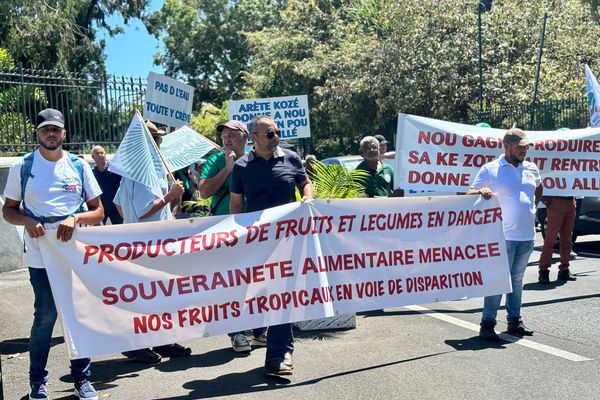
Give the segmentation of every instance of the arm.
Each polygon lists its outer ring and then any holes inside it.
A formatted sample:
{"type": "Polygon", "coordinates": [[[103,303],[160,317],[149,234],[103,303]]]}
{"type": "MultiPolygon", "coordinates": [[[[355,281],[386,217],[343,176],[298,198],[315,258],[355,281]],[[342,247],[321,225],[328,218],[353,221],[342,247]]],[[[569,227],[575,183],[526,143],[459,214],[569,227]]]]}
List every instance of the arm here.
{"type": "Polygon", "coordinates": [[[243,212],[244,200],[243,194],[240,194],[231,192],[230,195],[230,203],[229,207],[230,211],[230,214],[236,214],[241,213],[243,212]]]}
{"type": "Polygon", "coordinates": [[[536,208],[538,204],[542,197],[543,191],[543,186],[541,183],[535,190],[535,192],[534,201],[536,208]]]}
{"type": "Polygon", "coordinates": [[[95,198],[87,201],[88,211],[77,213],[63,220],[58,227],[57,232],[57,238],[65,242],[70,240],[77,224],[94,225],[99,224],[102,220],[104,216],[104,210],[99,196],[95,198]]]}
{"type": "Polygon", "coordinates": [[[492,192],[490,188],[488,187],[484,187],[479,189],[470,188],[466,193],[468,195],[479,194],[486,200],[491,198],[492,196],[492,192]]]}
{"type": "Polygon", "coordinates": [[[166,205],[181,198],[184,192],[183,183],[179,180],[174,182],[169,191],[163,198],[156,198],[151,209],[141,216],[140,215],[139,220],[142,220],[151,216],[158,212],[166,205]]]}
{"type": "Polygon", "coordinates": [[[23,226],[31,238],[36,238],[45,235],[45,230],[42,224],[28,216],[23,215],[20,211],[20,206],[21,202],[6,197],[2,210],[4,219],[10,224],[23,226]]]}
{"type": "Polygon", "coordinates": [[[315,195],[314,191],[314,187],[312,183],[308,177],[307,179],[298,185],[299,192],[303,194],[301,201],[304,202],[311,199],[314,199],[315,195]]]}
{"type": "Polygon", "coordinates": [[[115,204],[115,208],[116,208],[121,218],[124,219],[123,212],[121,206],[117,204],[115,204]]]}
{"type": "MultiPolygon", "coordinates": [[[[223,185],[227,179],[232,170],[235,163],[235,153],[230,150],[224,150],[226,164],[224,168],[220,170],[217,174],[211,177],[201,178],[198,184],[198,189],[202,198],[206,199],[214,195],[223,185]]],[[[205,166],[205,168],[212,168],[209,166],[205,166]]]]}

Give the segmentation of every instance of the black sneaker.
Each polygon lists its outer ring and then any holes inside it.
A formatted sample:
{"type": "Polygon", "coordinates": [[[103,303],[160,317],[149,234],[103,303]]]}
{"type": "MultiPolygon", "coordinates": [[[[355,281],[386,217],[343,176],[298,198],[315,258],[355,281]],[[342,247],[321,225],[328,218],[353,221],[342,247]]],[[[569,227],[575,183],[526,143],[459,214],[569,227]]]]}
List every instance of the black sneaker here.
{"type": "Polygon", "coordinates": [[[480,328],[479,335],[480,338],[486,341],[493,342],[497,342],[501,339],[500,338],[497,334],[494,329],[494,325],[492,324],[486,323],[482,323],[480,328]]]}
{"type": "Polygon", "coordinates": [[[533,335],[533,331],[527,328],[523,323],[522,319],[517,320],[519,321],[513,322],[509,322],[507,332],[514,335],[525,336],[531,336],[533,335]]]}
{"type": "Polygon", "coordinates": [[[549,274],[549,270],[545,269],[547,270],[539,270],[538,279],[538,283],[543,284],[548,284],[550,283],[549,274]]]}
{"type": "Polygon", "coordinates": [[[566,282],[567,281],[573,281],[577,279],[571,276],[569,268],[566,269],[560,270],[558,271],[557,280],[560,281],[566,282]]]}
{"type": "Polygon", "coordinates": [[[142,349],[124,352],[122,354],[133,361],[141,363],[150,364],[155,364],[160,362],[161,356],[149,348],[144,348],[146,349],[142,349]]]}
{"type": "Polygon", "coordinates": [[[191,355],[191,348],[182,346],[182,345],[175,343],[169,345],[157,346],[153,348],[153,351],[157,353],[163,357],[182,357],[191,355]]]}
{"type": "MultiPolygon", "coordinates": [[[[293,374],[293,366],[286,364],[285,359],[273,359],[265,361],[265,372],[267,375],[278,376],[285,376],[293,374]]],[[[290,362],[290,360],[287,361],[290,362]]]]}

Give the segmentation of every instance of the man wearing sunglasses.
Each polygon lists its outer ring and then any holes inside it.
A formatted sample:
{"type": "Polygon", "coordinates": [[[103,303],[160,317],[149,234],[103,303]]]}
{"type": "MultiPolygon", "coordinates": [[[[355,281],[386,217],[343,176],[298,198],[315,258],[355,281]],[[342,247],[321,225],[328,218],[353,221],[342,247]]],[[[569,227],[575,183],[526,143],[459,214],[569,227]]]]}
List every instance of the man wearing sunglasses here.
{"type": "MultiPolygon", "coordinates": [[[[221,152],[215,153],[208,157],[201,174],[198,187],[201,197],[206,199],[212,196],[211,205],[211,215],[224,215],[229,214],[229,204],[230,196],[231,174],[235,161],[243,156],[248,136],[248,131],[246,125],[239,121],[231,120],[217,126],[216,130],[221,136],[223,146],[221,152]]],[[[231,340],[232,347],[235,352],[251,352],[251,344],[243,331],[228,334],[231,340]]],[[[253,339],[252,344],[256,346],[266,346],[266,328],[255,328],[253,332],[253,339]]]]}
{"type": "MultiPolygon", "coordinates": [[[[233,168],[230,191],[230,214],[240,213],[244,211],[244,196],[246,200],[246,208],[248,212],[263,210],[296,201],[295,188],[299,188],[303,201],[314,198],[314,188],[306,173],[301,160],[297,154],[279,146],[280,133],[275,122],[269,116],[257,116],[250,123],[250,133],[254,146],[250,152],[237,160],[233,168]]],[[[288,323],[269,327],[265,365],[266,373],[270,375],[291,375],[293,371],[292,353],[294,348],[294,341],[291,324],[288,323]]]]}

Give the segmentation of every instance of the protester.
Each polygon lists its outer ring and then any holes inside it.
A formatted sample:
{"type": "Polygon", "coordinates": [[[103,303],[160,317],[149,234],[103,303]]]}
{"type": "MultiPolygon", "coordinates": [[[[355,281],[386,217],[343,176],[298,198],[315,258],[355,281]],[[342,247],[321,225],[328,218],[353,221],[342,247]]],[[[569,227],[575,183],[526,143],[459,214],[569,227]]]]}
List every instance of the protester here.
{"type": "MultiPolygon", "coordinates": [[[[29,352],[30,360],[29,378],[30,386],[29,399],[49,399],[46,385],[48,378],[46,367],[51,344],[52,331],[57,317],[57,311],[37,239],[45,234],[47,230],[57,229],[57,238],[65,242],[70,240],[78,224],[94,225],[100,223],[103,217],[103,208],[100,200],[101,190],[88,164],[70,153],[61,149],[66,136],[64,117],[60,111],[49,108],[38,113],[36,121],[36,133],[39,144],[38,149],[15,162],[10,169],[4,194],[6,198],[3,208],[4,219],[10,224],[23,225],[26,232],[24,239],[26,249],[24,260],[28,268],[34,295],[34,319],[31,331],[29,352]]],[[[81,399],[98,399],[97,394],[89,380],[91,373],[91,362],[89,358],[71,359],[71,371],[74,381],[74,394],[81,399]]]]}
{"type": "Polygon", "coordinates": [[[104,209],[104,213],[103,224],[105,224],[110,217],[111,224],[115,225],[123,223],[123,220],[116,208],[113,201],[121,180],[121,176],[108,170],[108,163],[106,156],[105,150],[102,146],[98,145],[93,147],[91,156],[95,162],[95,165],[92,170],[97,181],[102,191],[101,199],[104,209]]]}
{"type": "Polygon", "coordinates": [[[187,170],[187,175],[190,182],[190,191],[193,195],[198,189],[199,182],[206,160],[201,158],[200,160],[190,165],[187,170]]]}
{"type": "MultiPolygon", "coordinates": [[[[244,195],[246,200],[246,208],[248,212],[258,211],[296,201],[295,189],[298,188],[302,195],[302,201],[314,198],[314,189],[310,180],[307,176],[301,160],[296,153],[279,147],[280,133],[275,122],[268,116],[257,116],[250,122],[250,133],[254,146],[250,152],[236,161],[232,171],[230,193],[230,212],[234,214],[244,212],[244,195]]],[[[294,348],[294,341],[291,323],[286,323],[269,327],[265,365],[266,373],[270,375],[291,375],[293,371],[293,362],[292,355],[294,348]]]]}
{"type": "MultiPolygon", "coordinates": [[[[157,197],[147,186],[128,178],[123,177],[114,199],[115,204],[125,223],[131,223],[155,221],[165,221],[173,219],[171,208],[174,204],[179,204],[184,191],[182,181],[176,180],[168,190],[166,179],[162,179],[161,189],[164,197],[157,197]]],[[[124,352],[123,355],[135,361],[145,363],[159,363],[162,357],[174,357],[187,356],[191,355],[191,349],[175,343],[168,345],[158,346],[151,349],[147,348],[124,352]]],[[[146,125],[158,148],[166,132],[158,129],[151,121],[145,121],[146,125]]]]}
{"type": "Polygon", "coordinates": [[[365,136],[360,143],[360,154],[363,158],[363,161],[357,165],[356,170],[363,170],[369,172],[369,177],[363,183],[365,190],[365,194],[369,197],[389,197],[394,191],[394,171],[390,166],[380,161],[380,143],[374,136],[365,136]]]}
{"type": "MultiPolygon", "coordinates": [[[[212,197],[211,204],[212,215],[224,215],[229,214],[229,209],[231,174],[235,161],[244,155],[244,151],[248,135],[248,131],[244,123],[235,120],[231,120],[226,123],[217,125],[216,130],[221,136],[223,145],[222,151],[213,154],[208,158],[200,176],[198,188],[202,198],[212,197]]],[[[229,333],[233,350],[237,352],[251,352],[251,345],[244,331],[229,333]]],[[[267,341],[265,328],[258,328],[253,330],[253,344],[257,346],[265,346],[267,341]]]]}
{"type": "MultiPolygon", "coordinates": [[[[480,194],[486,199],[490,199],[492,194],[497,192],[503,217],[503,227],[513,292],[506,294],[506,301],[508,332],[519,335],[530,335],[534,333],[524,325],[521,316],[522,281],[529,257],[533,250],[535,234],[534,222],[535,218],[535,208],[541,197],[543,188],[539,171],[536,165],[524,160],[529,146],[533,144],[521,129],[513,128],[504,134],[503,143],[505,152],[499,158],[484,165],[477,174],[467,194],[480,194]]],[[[485,296],[479,335],[483,339],[489,341],[498,341],[499,337],[494,330],[502,295],[485,296]]]]}
{"type": "MultiPolygon", "coordinates": [[[[572,251],[572,236],[576,214],[576,200],[574,196],[543,196],[541,200],[546,207],[546,224],[544,242],[539,262],[538,282],[542,284],[550,284],[549,271],[552,261],[553,249],[558,235],[560,238],[559,242],[560,250],[560,262],[558,269],[557,280],[560,282],[565,282],[576,279],[571,277],[570,268],[570,261],[575,254],[572,251]]],[[[568,128],[561,128],[558,130],[568,130],[568,128]]]]}
{"type": "Polygon", "coordinates": [[[311,154],[310,154],[305,157],[304,164],[305,169],[310,179],[315,173],[314,165],[316,164],[317,160],[316,156],[311,154]]]}
{"type": "Polygon", "coordinates": [[[379,143],[379,158],[380,160],[387,159],[394,159],[397,152],[393,151],[388,151],[388,146],[389,142],[387,141],[383,135],[377,134],[378,135],[374,135],[374,137],[379,143]]]}

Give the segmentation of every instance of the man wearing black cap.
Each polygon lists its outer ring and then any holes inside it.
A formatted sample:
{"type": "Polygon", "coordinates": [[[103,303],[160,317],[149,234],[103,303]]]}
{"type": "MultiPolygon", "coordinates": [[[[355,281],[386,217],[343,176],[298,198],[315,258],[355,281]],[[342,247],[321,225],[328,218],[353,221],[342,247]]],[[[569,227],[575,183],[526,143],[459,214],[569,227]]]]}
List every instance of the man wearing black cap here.
{"type": "MultiPolygon", "coordinates": [[[[179,204],[184,191],[182,181],[176,180],[169,189],[165,178],[162,182],[162,188],[163,197],[158,197],[146,186],[126,177],[122,177],[121,182],[114,199],[115,204],[125,223],[130,223],[172,220],[171,204],[179,204]]],[[[175,343],[170,345],[157,346],[152,349],[147,348],[124,352],[123,355],[137,362],[153,364],[160,362],[161,357],[172,357],[187,356],[191,355],[191,349],[175,343]]],[[[162,141],[162,137],[167,133],[163,130],[159,130],[151,121],[144,121],[158,148],[162,141]]]]}
{"type": "MultiPolygon", "coordinates": [[[[46,366],[51,343],[52,332],[57,316],[57,312],[47,275],[37,240],[50,229],[57,229],[57,238],[65,242],[69,241],[78,224],[94,225],[103,220],[103,209],[100,199],[101,191],[89,165],[61,148],[66,136],[63,114],[59,111],[51,108],[39,112],[36,121],[36,133],[39,144],[38,149],[14,163],[9,172],[5,192],[6,201],[3,207],[3,216],[6,221],[15,225],[22,225],[27,233],[24,237],[26,249],[24,260],[28,266],[30,279],[34,294],[34,318],[30,339],[30,367],[29,372],[30,390],[29,399],[48,399],[48,391],[46,385],[48,377],[46,366]]],[[[82,399],[98,399],[97,394],[89,381],[90,373],[90,358],[71,360],[71,373],[74,379],[75,395],[82,399]]]]}
{"type": "Polygon", "coordinates": [[[379,143],[379,158],[380,160],[387,159],[394,159],[395,157],[395,151],[388,151],[388,145],[390,142],[386,140],[384,136],[382,135],[378,134],[373,136],[376,138],[379,143]]]}
{"type": "MultiPolygon", "coordinates": [[[[532,335],[534,332],[524,326],[521,316],[522,281],[529,257],[533,250],[535,234],[535,210],[543,191],[540,174],[536,165],[525,160],[528,148],[532,143],[521,129],[513,128],[506,132],[503,141],[505,153],[495,160],[484,165],[477,174],[467,194],[480,194],[486,199],[491,198],[492,194],[497,192],[503,216],[502,220],[513,292],[506,294],[506,301],[508,332],[517,335],[532,335]]],[[[488,341],[498,341],[499,337],[494,330],[502,295],[485,296],[479,337],[488,341]]]]}
{"type": "MultiPolygon", "coordinates": [[[[231,174],[235,161],[244,155],[244,151],[248,135],[247,125],[239,121],[231,120],[217,126],[216,130],[221,136],[223,145],[222,151],[211,155],[207,160],[203,168],[200,178],[198,187],[201,197],[206,199],[212,196],[211,209],[213,215],[224,215],[229,214],[229,209],[231,174]]],[[[251,351],[251,345],[244,331],[229,333],[233,350],[237,352],[247,352],[251,351]]],[[[253,330],[253,344],[257,346],[266,346],[265,328],[258,328],[253,330]]]]}

